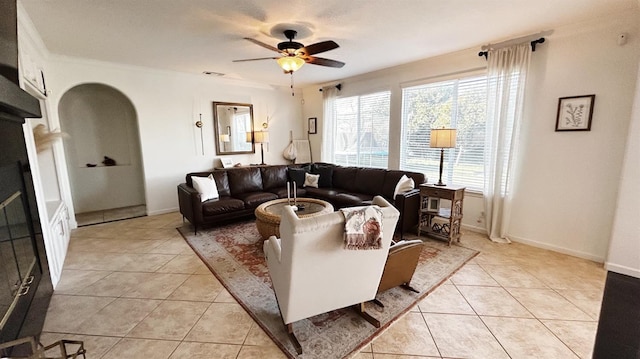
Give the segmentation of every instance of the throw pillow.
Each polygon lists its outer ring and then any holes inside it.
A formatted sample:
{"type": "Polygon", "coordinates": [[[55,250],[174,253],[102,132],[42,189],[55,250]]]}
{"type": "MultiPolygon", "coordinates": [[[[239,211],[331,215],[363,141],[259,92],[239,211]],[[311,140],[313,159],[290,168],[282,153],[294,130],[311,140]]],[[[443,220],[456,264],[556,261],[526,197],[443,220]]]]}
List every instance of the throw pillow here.
{"type": "Polygon", "coordinates": [[[288,168],[288,173],[289,181],[295,182],[298,188],[302,188],[305,181],[305,174],[309,172],[311,168],[307,167],[301,167],[299,168],[292,167],[288,168]]]}
{"type": "Polygon", "coordinates": [[[394,200],[395,198],[398,194],[402,194],[407,192],[414,188],[415,184],[413,179],[408,177],[405,175],[403,175],[398,182],[395,188],[394,194],[393,196],[394,200]]]}
{"type": "Polygon", "coordinates": [[[303,187],[311,187],[318,188],[318,184],[320,177],[320,175],[314,174],[305,173],[305,179],[303,187]]]}
{"type": "Polygon", "coordinates": [[[216,184],[212,174],[207,177],[201,177],[193,176],[192,180],[194,188],[200,193],[202,203],[207,200],[219,198],[219,196],[216,184]]]}
{"type": "Polygon", "coordinates": [[[331,188],[332,186],[333,167],[329,166],[315,165],[314,163],[311,173],[320,175],[320,178],[318,184],[320,188],[331,188]]]}

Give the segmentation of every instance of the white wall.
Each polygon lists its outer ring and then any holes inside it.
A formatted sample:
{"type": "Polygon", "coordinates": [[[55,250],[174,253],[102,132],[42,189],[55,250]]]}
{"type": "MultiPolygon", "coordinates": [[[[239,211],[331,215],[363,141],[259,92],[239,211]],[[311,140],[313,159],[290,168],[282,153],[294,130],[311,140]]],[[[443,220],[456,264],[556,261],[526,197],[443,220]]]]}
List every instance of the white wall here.
{"type": "Polygon", "coordinates": [[[626,149],[621,176],[610,246],[606,264],[607,270],[640,278],[640,223],[639,219],[640,207],[640,69],[639,69],[636,87],[634,105],[628,133],[626,149]]]}
{"type": "MultiPolygon", "coordinates": [[[[294,137],[302,136],[302,115],[300,96],[292,96],[289,88],[273,88],[269,86],[192,74],[163,71],[118,64],[58,56],[50,56],[47,86],[51,91],[49,98],[53,115],[57,120],[60,97],[71,88],[82,83],[98,83],[114,87],[130,99],[137,113],[145,181],[145,191],[148,214],[156,214],[177,210],[178,206],[176,185],[184,181],[186,173],[214,168],[214,160],[218,158],[215,151],[212,110],[212,101],[250,103],[254,105],[255,129],[260,129],[260,125],[269,117],[270,144],[265,147],[265,161],[269,164],[286,163],[281,154],[289,141],[289,130],[294,131],[294,137]],[[204,156],[202,152],[200,131],[195,125],[201,112],[203,122],[204,156]]],[[[246,164],[261,162],[259,147],[256,154],[231,156],[235,162],[246,164]]]]}
{"type": "MultiPolygon", "coordinates": [[[[596,19],[587,23],[567,25],[554,31],[532,56],[524,123],[521,135],[521,175],[516,187],[511,225],[508,232],[515,240],[602,262],[605,258],[611,229],[625,140],[629,121],[638,61],[640,51],[636,10],[607,18],[596,19]],[[596,93],[593,124],[591,132],[568,132],[558,133],[554,132],[558,97],[596,93]],[[617,35],[622,32],[628,33],[629,42],[623,46],[617,46],[617,35]]],[[[391,114],[389,160],[389,168],[396,169],[399,165],[401,130],[401,87],[410,83],[486,67],[486,61],[477,55],[479,47],[342,80],[342,96],[367,93],[383,90],[391,90],[391,114]]],[[[319,85],[304,88],[304,117],[318,117],[319,128],[322,128],[322,93],[318,91],[319,85]]],[[[463,225],[468,228],[481,226],[482,198],[475,195],[466,195],[463,225]]],[[[315,153],[320,153],[322,135],[312,136],[312,147],[315,153]]]]}
{"type": "Polygon", "coordinates": [[[84,84],[73,88],[63,95],[58,106],[58,114],[61,125],[61,130],[69,135],[64,144],[75,211],[79,213],[141,205],[145,205],[143,173],[136,111],[128,98],[113,88],[99,84],[84,84]],[[106,166],[102,163],[106,155],[116,162],[115,166],[106,166]]]}

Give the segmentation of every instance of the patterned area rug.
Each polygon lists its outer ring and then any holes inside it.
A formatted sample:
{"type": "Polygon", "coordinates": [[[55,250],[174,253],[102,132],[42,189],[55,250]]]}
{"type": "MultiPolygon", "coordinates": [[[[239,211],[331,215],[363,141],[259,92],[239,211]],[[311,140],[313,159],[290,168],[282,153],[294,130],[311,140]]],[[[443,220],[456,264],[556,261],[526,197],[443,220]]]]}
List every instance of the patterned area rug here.
{"type": "Polygon", "coordinates": [[[383,309],[372,303],[367,303],[367,311],[382,322],[381,328],[375,328],[358,315],[355,310],[349,308],[338,310],[293,323],[294,331],[302,346],[303,354],[298,357],[288,337],[280,315],[268,272],[260,237],[253,220],[199,231],[195,236],[191,226],[177,228],[189,244],[231,294],[289,357],[293,358],[316,359],[343,358],[351,356],[367,344],[429,293],[477,254],[477,251],[455,245],[448,247],[446,243],[422,238],[426,243],[411,283],[420,293],[416,293],[397,287],[380,294],[377,298],[386,305],[383,309]]]}

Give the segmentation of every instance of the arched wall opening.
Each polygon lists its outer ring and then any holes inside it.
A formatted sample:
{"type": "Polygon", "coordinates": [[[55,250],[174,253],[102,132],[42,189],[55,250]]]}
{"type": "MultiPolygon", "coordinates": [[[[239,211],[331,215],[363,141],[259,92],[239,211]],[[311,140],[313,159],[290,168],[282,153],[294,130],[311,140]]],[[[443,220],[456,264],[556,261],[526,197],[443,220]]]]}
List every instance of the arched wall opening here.
{"type": "Polygon", "coordinates": [[[88,224],[137,216],[146,214],[144,183],[141,150],[136,111],[132,102],[119,90],[103,84],[90,83],[76,86],[70,89],[62,96],[58,107],[61,130],[70,135],[64,144],[73,201],[77,220],[84,214],[86,219],[78,224],[88,224]]]}

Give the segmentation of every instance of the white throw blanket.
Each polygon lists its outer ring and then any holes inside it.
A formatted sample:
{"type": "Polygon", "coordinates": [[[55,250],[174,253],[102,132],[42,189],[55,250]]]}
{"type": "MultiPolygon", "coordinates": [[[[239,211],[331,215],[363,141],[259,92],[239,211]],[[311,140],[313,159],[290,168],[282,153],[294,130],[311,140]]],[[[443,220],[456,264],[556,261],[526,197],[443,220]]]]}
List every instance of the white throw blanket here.
{"type": "Polygon", "coordinates": [[[380,249],[382,245],[382,212],[379,206],[373,205],[371,206],[353,207],[340,209],[345,218],[345,248],[353,250],[370,249],[380,249]]]}
{"type": "Polygon", "coordinates": [[[311,156],[310,145],[309,140],[292,140],[295,147],[297,155],[295,159],[295,163],[307,163],[311,162],[311,156]]]}

